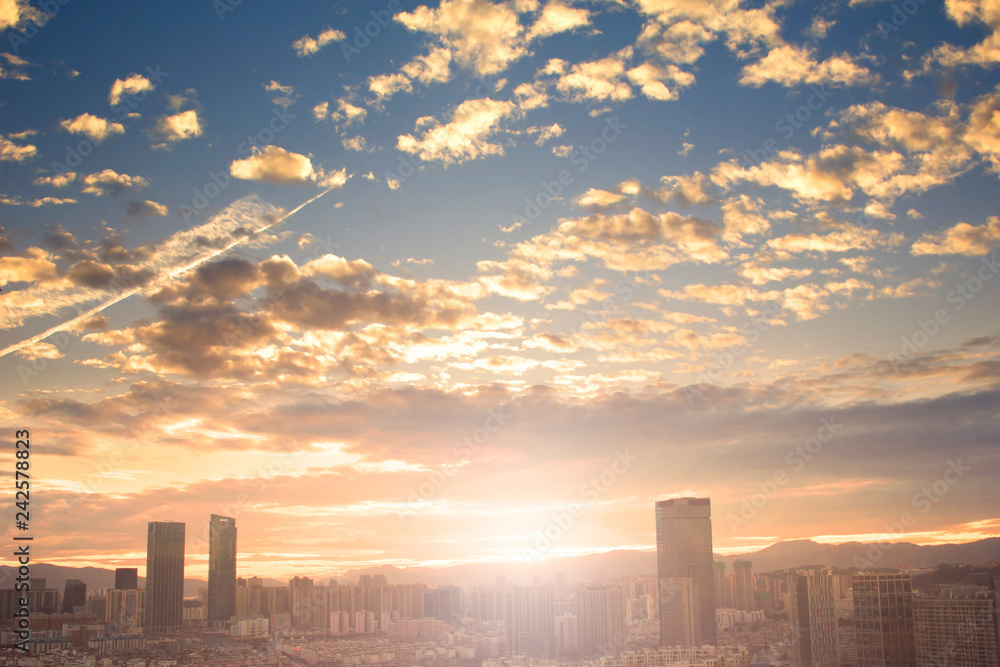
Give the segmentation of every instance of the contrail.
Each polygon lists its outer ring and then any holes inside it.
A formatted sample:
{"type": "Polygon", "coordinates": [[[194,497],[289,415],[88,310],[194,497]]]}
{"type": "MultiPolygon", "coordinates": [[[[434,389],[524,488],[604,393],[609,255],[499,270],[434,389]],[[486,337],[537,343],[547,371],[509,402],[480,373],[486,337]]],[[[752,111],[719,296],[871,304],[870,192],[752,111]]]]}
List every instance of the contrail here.
{"type": "MultiPolygon", "coordinates": [[[[197,258],[189,263],[173,268],[162,274],[149,284],[128,289],[98,305],[62,323],[31,337],[0,350],[0,358],[39,342],[53,334],[87,320],[113,305],[135,294],[156,289],[168,282],[196,268],[226,252],[250,238],[249,234],[230,242],[214,252],[197,258]]],[[[331,187],[306,201],[278,219],[253,231],[261,232],[286,220],[335,188],[331,187]]]]}

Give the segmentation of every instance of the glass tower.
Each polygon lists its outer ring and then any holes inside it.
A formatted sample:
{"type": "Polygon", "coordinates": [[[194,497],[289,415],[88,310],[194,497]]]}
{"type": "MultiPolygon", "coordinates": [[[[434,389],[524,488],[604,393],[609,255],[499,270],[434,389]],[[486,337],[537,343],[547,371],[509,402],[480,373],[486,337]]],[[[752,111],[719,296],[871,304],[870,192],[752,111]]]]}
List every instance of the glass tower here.
{"type": "Polygon", "coordinates": [[[678,498],[655,502],[656,522],[658,577],[661,583],[659,596],[660,614],[661,646],[686,645],[717,644],[714,574],[710,502],[709,498],[678,498]],[[693,627],[687,628],[676,621],[682,618],[693,618],[693,627]],[[692,586],[681,585],[680,579],[690,579],[692,586]]]}
{"type": "Polygon", "coordinates": [[[236,614],[236,583],[237,530],[234,518],[212,514],[210,519],[209,544],[208,601],[207,617],[209,621],[227,621],[236,614]]]}

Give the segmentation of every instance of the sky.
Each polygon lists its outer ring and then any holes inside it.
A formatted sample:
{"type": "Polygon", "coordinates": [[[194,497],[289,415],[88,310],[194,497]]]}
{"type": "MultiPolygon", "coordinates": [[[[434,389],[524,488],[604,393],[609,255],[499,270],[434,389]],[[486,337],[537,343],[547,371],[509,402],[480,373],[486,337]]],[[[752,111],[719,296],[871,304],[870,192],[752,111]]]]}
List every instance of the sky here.
{"type": "Polygon", "coordinates": [[[470,0],[277,3],[206,0],[159,3],[0,0],[0,418],[9,443],[4,459],[14,476],[16,431],[30,431],[31,534],[36,563],[144,569],[147,521],[185,521],[188,577],[206,577],[210,514],[237,518],[240,576],[333,576],[358,567],[528,561],[655,545],[654,501],[683,496],[711,497],[715,551],[730,556],[785,540],[961,542],[999,535],[1000,271],[1000,4],[997,0],[776,2],[725,0],[470,0]]]}

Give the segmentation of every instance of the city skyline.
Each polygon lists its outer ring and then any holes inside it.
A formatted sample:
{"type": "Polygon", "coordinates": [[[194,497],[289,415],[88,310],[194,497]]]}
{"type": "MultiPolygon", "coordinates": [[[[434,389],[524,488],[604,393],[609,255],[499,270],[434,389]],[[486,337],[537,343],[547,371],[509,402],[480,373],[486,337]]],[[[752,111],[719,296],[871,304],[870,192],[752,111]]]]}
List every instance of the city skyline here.
{"type": "Polygon", "coordinates": [[[787,541],[947,544],[999,537],[1000,422],[1000,279],[998,13],[994,1],[960,0],[910,5],[871,0],[823,3],[723,0],[429,0],[287,5],[278,2],[50,3],[5,0],[0,18],[0,356],[0,422],[10,433],[29,430],[33,559],[62,566],[143,567],[145,526],[160,517],[186,524],[186,570],[204,576],[211,558],[209,516],[231,517],[240,527],[236,574],[289,578],[383,566],[436,568],[460,564],[535,563],[614,550],[656,550],[653,503],[683,497],[712,498],[714,553],[729,557],[787,541]]]}

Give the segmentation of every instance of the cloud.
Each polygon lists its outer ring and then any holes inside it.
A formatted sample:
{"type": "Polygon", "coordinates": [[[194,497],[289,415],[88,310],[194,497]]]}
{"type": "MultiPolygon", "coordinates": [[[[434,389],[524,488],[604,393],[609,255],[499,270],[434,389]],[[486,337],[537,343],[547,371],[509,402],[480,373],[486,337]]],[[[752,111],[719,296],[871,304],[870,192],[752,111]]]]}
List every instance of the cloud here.
{"type": "Polygon", "coordinates": [[[283,85],[279,82],[272,79],[269,83],[264,85],[265,90],[276,94],[272,96],[272,103],[278,106],[289,107],[295,103],[297,97],[294,86],[288,85],[283,85]]]}
{"type": "Polygon", "coordinates": [[[44,197],[31,200],[25,200],[18,195],[12,196],[4,195],[0,194],[0,204],[15,206],[27,206],[35,208],[52,205],[74,204],[79,202],[75,198],[44,197]]]}
{"type": "Polygon", "coordinates": [[[489,138],[496,132],[501,121],[508,117],[516,110],[513,103],[486,98],[465,101],[455,108],[450,122],[444,125],[433,119],[432,125],[416,137],[410,134],[398,136],[397,147],[402,151],[416,155],[419,159],[427,161],[439,161],[446,165],[455,164],[491,155],[504,155],[503,145],[489,142],[489,138]]]}
{"type": "Polygon", "coordinates": [[[140,189],[149,186],[149,181],[143,177],[120,174],[110,169],[106,169],[100,172],[88,175],[83,178],[83,185],[82,192],[100,196],[117,195],[127,190],[140,189]]]}
{"type": "Polygon", "coordinates": [[[490,75],[503,71],[511,63],[528,54],[524,31],[519,22],[517,11],[510,4],[495,4],[486,0],[442,0],[437,8],[421,6],[411,12],[403,12],[397,15],[397,20],[410,30],[424,32],[435,36],[441,45],[447,48],[459,63],[481,75],[490,75]]]}
{"type": "Polygon", "coordinates": [[[996,89],[993,93],[981,96],[972,103],[967,126],[963,138],[966,143],[986,158],[989,170],[996,174],[1000,174],[1000,121],[1000,89],[996,89]]]}
{"type": "Polygon", "coordinates": [[[0,0],[0,30],[15,29],[21,29],[26,23],[31,22],[38,26],[44,26],[49,16],[29,5],[28,0],[0,0]]]}
{"type": "Polygon", "coordinates": [[[605,208],[617,203],[625,197],[620,194],[593,188],[589,188],[586,192],[579,196],[576,201],[581,207],[605,208]]]}
{"type": "Polygon", "coordinates": [[[631,47],[627,48],[598,60],[574,64],[567,66],[559,61],[550,61],[547,69],[559,73],[555,87],[572,101],[579,102],[587,100],[602,101],[624,101],[634,96],[631,86],[625,80],[626,62],[631,56],[631,47]]]}
{"type": "Polygon", "coordinates": [[[127,95],[134,95],[151,91],[154,89],[154,85],[147,77],[137,74],[131,74],[125,79],[118,79],[112,84],[108,98],[109,104],[113,106],[118,105],[122,98],[127,95]]]}
{"type": "Polygon", "coordinates": [[[25,251],[24,256],[8,256],[0,257],[0,286],[5,286],[9,283],[18,282],[27,282],[31,283],[42,282],[55,278],[59,271],[50,254],[46,253],[39,248],[30,248],[25,251]]]}
{"type": "Polygon", "coordinates": [[[952,227],[941,232],[925,232],[913,245],[911,251],[912,255],[940,255],[957,254],[974,256],[986,254],[1000,246],[1000,216],[990,216],[986,224],[977,226],[961,222],[952,227]]]}
{"type": "Polygon", "coordinates": [[[98,144],[109,136],[124,134],[124,125],[86,113],[84,113],[74,119],[61,121],[60,126],[68,132],[76,134],[83,134],[98,144]]]}
{"type": "Polygon", "coordinates": [[[962,27],[981,23],[986,26],[986,34],[982,41],[968,47],[963,47],[946,44],[939,45],[924,56],[923,70],[926,74],[931,71],[932,65],[937,64],[944,68],[952,68],[969,65],[976,65],[984,67],[991,67],[1000,61],[1000,7],[995,0],[945,0],[945,13],[958,25],[962,27]]]}
{"type": "Polygon", "coordinates": [[[900,245],[904,239],[900,233],[884,233],[874,229],[851,228],[824,234],[807,234],[793,233],[782,237],[769,239],[766,245],[772,249],[791,253],[812,252],[826,253],[833,252],[846,252],[858,249],[868,250],[881,247],[892,247],[900,245]]]}
{"type": "Polygon", "coordinates": [[[580,27],[584,27],[590,25],[590,11],[583,8],[572,7],[560,1],[554,0],[544,6],[540,15],[527,34],[527,40],[531,40],[573,30],[580,27]]]}
{"type": "Polygon", "coordinates": [[[35,156],[38,152],[36,146],[29,144],[22,145],[16,144],[9,139],[0,135],[0,161],[21,162],[25,161],[35,156]]]}
{"type": "Polygon", "coordinates": [[[34,179],[32,184],[39,186],[48,185],[57,188],[61,188],[66,186],[75,181],[77,176],[77,172],[66,172],[66,173],[50,176],[41,176],[34,179]]]}
{"type": "Polygon", "coordinates": [[[150,200],[143,201],[135,201],[127,203],[126,218],[135,219],[150,217],[162,217],[168,215],[168,209],[166,206],[150,200]]]}
{"type": "Polygon", "coordinates": [[[784,45],[770,50],[765,57],[743,68],[739,82],[743,85],[758,87],[770,82],[778,83],[787,87],[817,84],[850,86],[870,84],[876,77],[865,67],[857,64],[849,54],[834,56],[820,62],[814,60],[809,48],[784,45]]]}
{"type": "Polygon", "coordinates": [[[152,131],[154,136],[159,139],[159,143],[154,144],[153,148],[164,148],[173,143],[200,136],[203,130],[197,111],[192,109],[161,118],[156,124],[152,131]]]}
{"type": "Polygon", "coordinates": [[[767,231],[770,227],[769,221],[762,213],[764,202],[758,198],[754,199],[746,195],[739,195],[739,197],[729,199],[722,204],[722,218],[725,231],[724,238],[731,241],[738,241],[743,235],[756,235],[767,231]]]}
{"type": "Polygon", "coordinates": [[[315,174],[311,161],[307,156],[287,151],[277,146],[269,145],[248,158],[236,160],[230,165],[230,172],[235,178],[279,184],[311,185],[315,179],[315,174]]]}
{"type": "Polygon", "coordinates": [[[31,78],[23,68],[32,64],[20,57],[9,53],[0,53],[0,58],[3,58],[7,63],[8,67],[0,66],[0,79],[27,81],[31,78]]]}
{"type": "Polygon", "coordinates": [[[298,56],[302,57],[314,54],[327,45],[333,42],[346,39],[345,33],[339,30],[328,27],[314,38],[306,35],[292,43],[292,47],[298,56]]]}
{"type": "Polygon", "coordinates": [[[680,90],[693,84],[695,80],[694,75],[681,69],[675,65],[657,65],[651,62],[646,62],[626,72],[629,80],[639,87],[646,96],[652,99],[663,101],[677,100],[680,90]]]}

